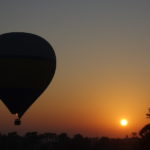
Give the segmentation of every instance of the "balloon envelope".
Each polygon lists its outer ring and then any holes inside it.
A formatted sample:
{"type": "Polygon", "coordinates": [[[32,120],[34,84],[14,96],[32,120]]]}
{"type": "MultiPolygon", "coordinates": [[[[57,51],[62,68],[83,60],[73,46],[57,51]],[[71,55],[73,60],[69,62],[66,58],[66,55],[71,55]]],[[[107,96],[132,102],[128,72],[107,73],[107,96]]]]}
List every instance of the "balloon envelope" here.
{"type": "Polygon", "coordinates": [[[53,49],[47,41],[40,37],[36,35],[28,33],[16,32],[11,32],[13,33],[8,33],[0,35],[0,98],[3,102],[8,108],[12,114],[17,114],[20,119],[24,113],[33,103],[37,99],[50,83],[54,75],[56,66],[56,57],[53,49]]]}

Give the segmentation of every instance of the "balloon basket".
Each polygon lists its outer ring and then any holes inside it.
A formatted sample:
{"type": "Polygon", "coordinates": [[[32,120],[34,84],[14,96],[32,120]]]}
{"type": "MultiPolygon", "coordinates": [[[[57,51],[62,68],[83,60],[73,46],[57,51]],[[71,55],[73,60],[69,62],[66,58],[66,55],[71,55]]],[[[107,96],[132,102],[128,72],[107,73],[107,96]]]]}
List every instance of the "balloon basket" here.
{"type": "Polygon", "coordinates": [[[17,125],[21,125],[21,120],[19,119],[15,119],[14,123],[17,127],[17,125]]]}

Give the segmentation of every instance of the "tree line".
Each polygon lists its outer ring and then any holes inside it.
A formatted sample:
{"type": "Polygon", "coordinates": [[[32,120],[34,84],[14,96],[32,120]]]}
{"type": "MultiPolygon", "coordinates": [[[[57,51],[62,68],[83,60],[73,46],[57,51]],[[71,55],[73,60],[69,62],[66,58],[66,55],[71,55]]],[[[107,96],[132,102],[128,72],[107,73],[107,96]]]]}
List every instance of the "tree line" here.
{"type": "Polygon", "coordinates": [[[144,128],[148,128],[148,130],[150,131],[150,125],[148,127],[148,125],[143,128],[139,133],[139,136],[137,136],[133,135],[133,137],[119,138],[97,137],[84,137],[83,135],[79,134],[74,135],[73,137],[69,137],[67,133],[55,134],[57,133],[44,133],[40,134],[37,132],[28,132],[24,135],[22,136],[20,135],[16,132],[11,132],[7,134],[0,134],[0,150],[28,150],[149,150],[150,148],[150,132],[149,133],[144,128]]]}

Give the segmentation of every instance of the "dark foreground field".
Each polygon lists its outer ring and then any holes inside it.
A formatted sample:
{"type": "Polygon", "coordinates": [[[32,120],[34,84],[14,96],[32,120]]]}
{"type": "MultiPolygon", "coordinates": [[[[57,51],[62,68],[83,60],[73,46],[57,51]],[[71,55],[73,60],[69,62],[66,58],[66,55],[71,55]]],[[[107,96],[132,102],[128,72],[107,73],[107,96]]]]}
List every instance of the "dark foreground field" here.
{"type": "Polygon", "coordinates": [[[113,139],[106,137],[100,137],[94,138],[84,137],[80,134],[77,134],[72,137],[70,137],[65,133],[58,134],[58,135],[54,133],[49,133],[39,134],[36,132],[29,132],[27,133],[23,136],[18,135],[17,132],[11,132],[6,135],[2,134],[0,134],[0,150],[149,150],[150,148],[150,134],[148,133],[139,137],[126,138],[122,139],[113,139]]]}

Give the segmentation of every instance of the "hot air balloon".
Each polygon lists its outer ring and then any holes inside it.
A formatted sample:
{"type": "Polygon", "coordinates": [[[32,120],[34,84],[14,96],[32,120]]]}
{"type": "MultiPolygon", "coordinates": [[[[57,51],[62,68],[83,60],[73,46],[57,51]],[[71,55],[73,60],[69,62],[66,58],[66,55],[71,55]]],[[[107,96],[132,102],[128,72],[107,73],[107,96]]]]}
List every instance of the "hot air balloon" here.
{"type": "Polygon", "coordinates": [[[0,35],[0,98],[12,114],[16,114],[18,116],[14,123],[17,125],[21,124],[20,120],[23,115],[27,110],[35,101],[42,93],[47,87],[50,83],[54,75],[56,67],[56,58],[55,53],[51,45],[44,39],[39,36],[30,33],[17,32],[13,32],[0,35]]]}

